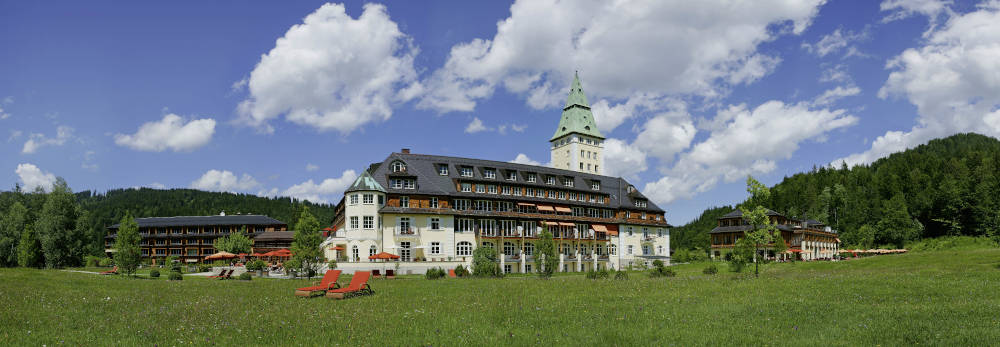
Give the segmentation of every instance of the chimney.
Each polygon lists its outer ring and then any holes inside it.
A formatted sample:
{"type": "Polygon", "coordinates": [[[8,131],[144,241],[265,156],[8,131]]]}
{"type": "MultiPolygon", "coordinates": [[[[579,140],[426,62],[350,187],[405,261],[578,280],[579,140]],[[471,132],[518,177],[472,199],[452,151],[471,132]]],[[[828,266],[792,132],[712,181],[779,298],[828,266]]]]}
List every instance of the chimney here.
{"type": "Polygon", "coordinates": [[[402,148],[401,151],[402,154],[410,154],[410,149],[408,148],[402,148]]]}

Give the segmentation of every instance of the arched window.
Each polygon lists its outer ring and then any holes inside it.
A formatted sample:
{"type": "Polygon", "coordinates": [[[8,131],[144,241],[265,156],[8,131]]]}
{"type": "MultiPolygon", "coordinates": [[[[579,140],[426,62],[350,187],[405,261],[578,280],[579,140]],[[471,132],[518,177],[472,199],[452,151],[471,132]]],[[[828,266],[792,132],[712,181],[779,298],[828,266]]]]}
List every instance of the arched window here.
{"type": "Polygon", "coordinates": [[[470,256],[472,252],[472,245],[471,243],[466,241],[462,241],[457,244],[457,255],[460,256],[470,256]]]}
{"type": "Polygon", "coordinates": [[[353,245],[355,246],[352,246],[352,253],[353,261],[355,261],[356,262],[360,260],[359,254],[359,250],[357,245],[353,245]]]}
{"type": "Polygon", "coordinates": [[[513,243],[509,242],[504,242],[503,247],[503,253],[506,255],[511,256],[515,254],[515,247],[513,243]]]}
{"type": "Polygon", "coordinates": [[[406,172],[406,164],[401,161],[396,161],[391,164],[391,168],[392,172],[406,172]]]}
{"type": "Polygon", "coordinates": [[[534,249],[535,247],[533,243],[526,243],[524,246],[524,252],[526,256],[530,256],[533,255],[534,249]]]}
{"type": "Polygon", "coordinates": [[[373,256],[377,253],[377,249],[375,245],[371,245],[369,251],[369,256],[373,256]]]}

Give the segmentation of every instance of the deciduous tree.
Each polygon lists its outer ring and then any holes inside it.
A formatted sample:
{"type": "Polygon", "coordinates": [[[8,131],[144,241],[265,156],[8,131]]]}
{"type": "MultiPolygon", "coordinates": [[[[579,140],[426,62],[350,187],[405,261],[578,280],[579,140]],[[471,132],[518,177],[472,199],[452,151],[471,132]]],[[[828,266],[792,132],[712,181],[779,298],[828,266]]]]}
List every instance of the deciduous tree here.
{"type": "Polygon", "coordinates": [[[320,247],[323,240],[319,231],[320,227],[319,221],[310,213],[308,207],[304,207],[297,223],[291,250],[293,254],[293,259],[297,260],[301,265],[301,269],[305,271],[308,277],[311,277],[323,263],[322,254],[320,247]]]}
{"type": "Polygon", "coordinates": [[[139,242],[141,238],[138,232],[138,225],[130,214],[126,212],[119,225],[114,246],[114,264],[123,272],[128,275],[133,275],[140,263],[141,258],[139,242]]]}
{"type": "Polygon", "coordinates": [[[543,226],[539,241],[536,242],[535,253],[534,258],[536,270],[540,277],[545,278],[551,277],[557,267],[559,262],[552,234],[549,230],[547,226],[543,226]]]}

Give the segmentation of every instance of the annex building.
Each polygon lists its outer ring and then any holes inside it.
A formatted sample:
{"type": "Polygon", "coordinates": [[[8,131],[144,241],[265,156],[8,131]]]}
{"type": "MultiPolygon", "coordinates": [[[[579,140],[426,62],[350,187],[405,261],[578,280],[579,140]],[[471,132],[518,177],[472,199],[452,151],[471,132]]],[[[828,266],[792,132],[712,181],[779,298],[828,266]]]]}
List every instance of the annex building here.
{"type": "Polygon", "coordinates": [[[327,258],[341,260],[340,267],[346,270],[380,267],[369,263],[369,257],[383,251],[400,255],[400,273],[421,273],[430,267],[448,267],[471,263],[473,249],[490,246],[502,253],[499,261],[503,272],[533,272],[535,245],[544,226],[553,234],[559,257],[558,271],[580,271],[623,268],[631,265],[648,264],[657,258],[670,263],[669,225],[663,211],[623,178],[604,176],[603,137],[597,127],[578,77],[574,81],[554,135],[549,140],[552,167],[519,164],[507,162],[411,153],[407,148],[369,166],[346,191],[338,205],[334,225],[335,232],[323,243],[327,258]]]}
{"type": "MultiPolygon", "coordinates": [[[[767,258],[784,258],[793,257],[804,260],[834,259],[839,253],[840,240],[837,232],[819,221],[809,219],[801,220],[790,218],[772,210],[768,210],[768,217],[781,233],[783,240],[786,244],[787,248],[786,254],[775,254],[770,250],[767,258]]],[[[711,255],[713,259],[723,257],[735,247],[736,241],[743,237],[752,228],[743,217],[741,210],[737,209],[717,219],[717,226],[710,232],[711,246],[711,255]]]]}
{"type": "MultiPolygon", "coordinates": [[[[246,228],[247,234],[254,242],[254,250],[266,252],[291,243],[292,233],[287,231],[287,223],[262,215],[229,215],[223,214],[212,216],[187,216],[165,217],[135,218],[140,236],[140,253],[143,258],[163,258],[169,256],[177,256],[180,261],[189,263],[198,262],[206,256],[216,253],[214,246],[215,239],[246,228]]],[[[120,224],[115,224],[109,227],[105,240],[106,252],[110,254],[120,224]]]]}

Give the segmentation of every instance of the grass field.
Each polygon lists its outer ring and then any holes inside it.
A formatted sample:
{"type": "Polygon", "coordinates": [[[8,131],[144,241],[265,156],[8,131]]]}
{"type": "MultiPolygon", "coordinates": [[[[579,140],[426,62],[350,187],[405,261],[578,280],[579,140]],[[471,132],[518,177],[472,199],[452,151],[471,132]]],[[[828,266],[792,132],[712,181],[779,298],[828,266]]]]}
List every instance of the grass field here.
{"type": "Polygon", "coordinates": [[[3,345],[182,345],[191,344],[250,345],[268,344],[313,345],[523,345],[540,343],[556,345],[717,345],[721,344],[806,345],[985,345],[1000,342],[1000,250],[939,251],[844,261],[766,265],[760,279],[726,272],[725,266],[714,276],[700,274],[705,264],[680,265],[677,278],[653,279],[635,271],[627,281],[589,280],[581,276],[561,276],[546,281],[533,278],[425,280],[417,277],[372,282],[377,295],[337,301],[322,298],[304,299],[292,297],[293,288],[306,284],[305,280],[218,281],[188,276],[181,282],[94,275],[50,270],[0,269],[0,339],[3,345]]]}

